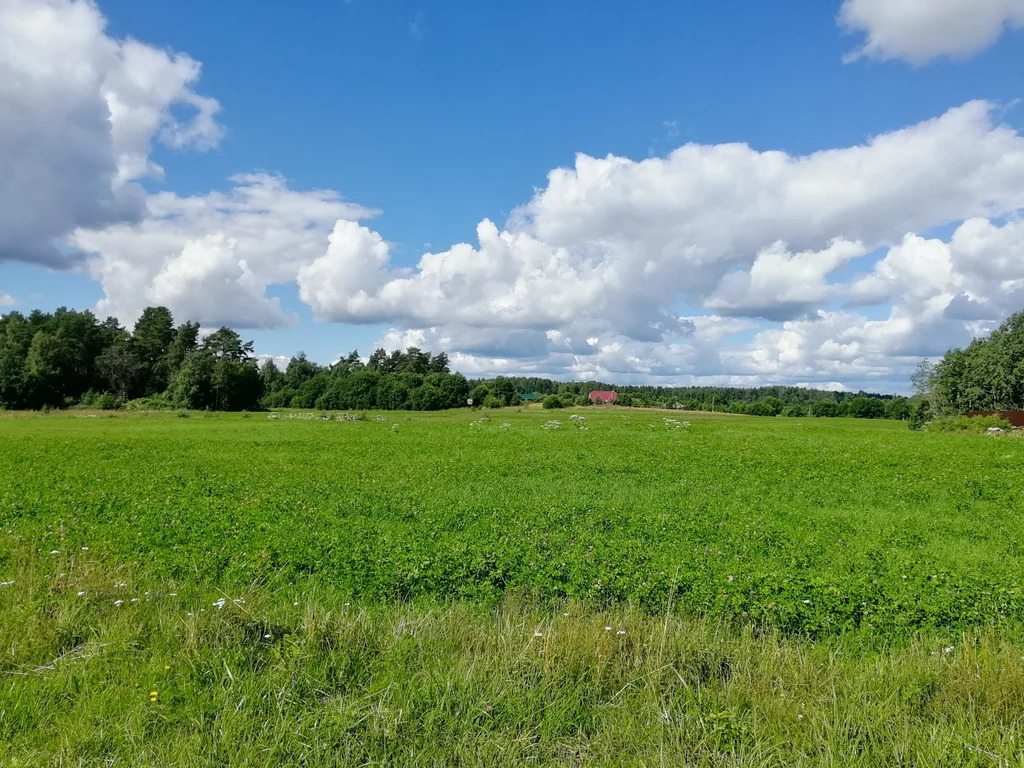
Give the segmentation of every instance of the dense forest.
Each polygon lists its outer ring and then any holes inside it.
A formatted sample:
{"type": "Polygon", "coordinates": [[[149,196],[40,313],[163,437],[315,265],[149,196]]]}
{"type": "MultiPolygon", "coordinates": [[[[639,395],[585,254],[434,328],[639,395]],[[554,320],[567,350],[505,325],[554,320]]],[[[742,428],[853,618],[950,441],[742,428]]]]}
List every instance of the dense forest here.
{"type": "Polygon", "coordinates": [[[938,364],[921,366],[915,379],[915,387],[921,393],[929,396],[933,406],[941,412],[954,413],[966,413],[976,411],[1024,410],[1024,311],[1012,315],[987,337],[976,339],[964,349],[951,349],[938,364]]]}
{"type": "Polygon", "coordinates": [[[112,317],[100,322],[91,312],[60,309],[51,314],[35,310],[27,316],[15,311],[0,317],[0,408],[35,409],[81,405],[113,410],[124,405],[209,410],[251,410],[263,407],[289,407],[336,409],[396,409],[433,410],[464,405],[470,389],[465,377],[450,372],[446,354],[432,356],[415,348],[389,354],[378,349],[364,365],[355,351],[332,366],[320,366],[298,354],[282,372],[271,360],[259,368],[251,342],[245,342],[233,329],[221,328],[201,338],[199,323],[187,322],[176,326],[171,312],[166,307],[149,307],[129,332],[112,317]]]}
{"type": "Polygon", "coordinates": [[[412,347],[404,351],[375,350],[365,361],[356,350],[331,365],[318,365],[299,352],[282,370],[271,358],[260,366],[251,344],[229,327],[201,336],[198,322],[176,323],[166,307],[148,307],[129,331],[113,318],[101,321],[89,311],[12,312],[0,317],[0,408],[35,409],[81,405],[109,409],[124,407],[169,407],[204,410],[248,410],[283,407],[332,410],[434,410],[465,406],[469,397],[477,408],[520,405],[526,393],[550,407],[589,405],[589,391],[613,389],[619,393],[618,406],[656,406],[774,416],[837,416],[907,418],[912,407],[906,398],[864,393],[833,392],[797,387],[776,386],[753,388],[622,386],[596,381],[568,383],[537,377],[504,377],[473,381],[451,371],[446,353],[434,354],[412,347]]]}

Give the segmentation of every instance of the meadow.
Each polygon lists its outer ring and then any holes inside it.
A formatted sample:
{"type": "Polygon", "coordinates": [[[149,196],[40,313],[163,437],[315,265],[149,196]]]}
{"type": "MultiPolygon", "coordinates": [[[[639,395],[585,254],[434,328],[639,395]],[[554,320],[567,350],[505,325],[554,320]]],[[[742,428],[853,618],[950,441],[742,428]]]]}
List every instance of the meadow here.
{"type": "Polygon", "coordinates": [[[369,414],[359,420],[296,413],[0,415],[0,746],[0,764],[296,765],[1018,765],[1024,724],[1022,440],[1006,437],[910,432],[903,423],[838,419],[783,419],[586,408],[369,414]]]}

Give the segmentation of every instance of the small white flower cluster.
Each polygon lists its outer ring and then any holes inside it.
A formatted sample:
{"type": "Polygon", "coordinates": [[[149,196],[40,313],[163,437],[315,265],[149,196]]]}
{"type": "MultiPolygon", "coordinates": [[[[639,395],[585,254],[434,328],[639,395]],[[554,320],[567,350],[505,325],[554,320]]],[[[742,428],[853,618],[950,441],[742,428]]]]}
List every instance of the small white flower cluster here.
{"type": "Polygon", "coordinates": [[[267,417],[273,419],[282,419],[307,421],[317,419],[320,417],[316,414],[308,413],[303,413],[293,414],[295,413],[282,414],[272,413],[267,417]]]}
{"type": "Polygon", "coordinates": [[[6,581],[0,582],[0,587],[3,587],[13,585],[15,582],[12,580],[8,581],[6,581]]]}
{"type": "Polygon", "coordinates": [[[587,417],[576,414],[572,414],[574,415],[570,415],[570,419],[579,429],[584,430],[588,430],[587,421],[587,417]]]}
{"type": "Polygon", "coordinates": [[[561,422],[557,420],[550,420],[543,425],[541,429],[557,429],[561,427],[561,422]]]}
{"type": "Polygon", "coordinates": [[[470,428],[481,426],[479,425],[485,424],[491,421],[489,418],[484,416],[476,420],[469,423],[470,428]]]}
{"type": "Polygon", "coordinates": [[[663,417],[663,422],[667,430],[668,429],[676,429],[687,428],[691,425],[689,421],[681,422],[675,419],[663,417]]]}
{"type": "Polygon", "coordinates": [[[511,423],[502,423],[500,426],[501,429],[507,429],[511,427],[511,423]]]}
{"type": "MultiPolygon", "coordinates": [[[[212,603],[213,606],[220,610],[224,608],[227,603],[227,598],[222,597],[212,603]]],[[[244,598],[236,598],[231,601],[236,604],[241,604],[245,602],[244,598]]]]}
{"type": "Polygon", "coordinates": [[[584,416],[576,414],[572,414],[569,418],[572,420],[580,422],[586,422],[588,419],[584,416]]]}
{"type": "MultiPolygon", "coordinates": [[[[268,419],[279,419],[309,421],[315,420],[320,421],[328,421],[349,422],[362,421],[366,418],[361,414],[353,414],[345,412],[339,413],[333,416],[325,413],[292,413],[282,414],[274,412],[268,415],[268,419]]],[[[378,415],[374,421],[381,422],[387,421],[383,415],[378,415]]]]}

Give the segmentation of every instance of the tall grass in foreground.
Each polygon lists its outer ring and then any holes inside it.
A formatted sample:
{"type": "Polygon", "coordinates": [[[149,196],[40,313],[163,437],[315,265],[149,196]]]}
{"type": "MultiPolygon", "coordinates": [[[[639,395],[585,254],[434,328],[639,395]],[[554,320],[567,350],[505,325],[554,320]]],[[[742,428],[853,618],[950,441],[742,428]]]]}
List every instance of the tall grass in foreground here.
{"type": "Polygon", "coordinates": [[[498,608],[462,603],[357,605],[329,587],[307,584],[229,588],[167,582],[143,571],[101,564],[84,551],[71,556],[14,552],[0,576],[0,765],[289,766],[627,765],[632,766],[996,766],[1020,764],[1024,734],[1024,649],[991,631],[947,637],[922,634],[885,649],[844,634],[814,641],[700,620],[638,612],[625,606],[602,612],[572,603],[555,610],[509,596],[498,608]]]}

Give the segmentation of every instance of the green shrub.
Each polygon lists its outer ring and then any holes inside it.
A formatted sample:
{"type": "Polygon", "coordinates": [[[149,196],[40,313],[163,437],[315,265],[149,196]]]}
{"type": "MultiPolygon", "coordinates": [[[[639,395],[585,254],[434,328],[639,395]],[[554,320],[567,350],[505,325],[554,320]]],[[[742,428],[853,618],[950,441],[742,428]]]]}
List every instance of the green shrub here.
{"type": "Polygon", "coordinates": [[[915,400],[910,403],[909,410],[908,425],[910,429],[915,431],[923,429],[927,423],[931,420],[932,416],[930,403],[925,400],[915,400]]]}
{"type": "Polygon", "coordinates": [[[911,408],[910,401],[904,397],[894,397],[886,402],[885,407],[885,414],[886,418],[897,420],[905,420],[909,418],[911,408]]]}
{"type": "Polygon", "coordinates": [[[855,418],[883,418],[886,414],[886,407],[885,402],[877,398],[859,396],[853,398],[845,403],[847,407],[847,414],[855,418]]]}
{"type": "Polygon", "coordinates": [[[106,411],[120,410],[123,406],[123,401],[118,397],[110,393],[103,393],[96,398],[94,402],[94,407],[106,411]]]}
{"type": "Polygon", "coordinates": [[[552,394],[545,397],[542,403],[542,407],[545,409],[560,409],[564,407],[564,404],[561,398],[557,395],[552,394]]]}
{"type": "Polygon", "coordinates": [[[123,407],[127,410],[135,411],[150,410],[168,410],[172,408],[172,404],[168,398],[162,394],[148,397],[134,399],[124,403],[123,407]]]}
{"type": "Polygon", "coordinates": [[[1005,430],[1011,429],[1012,425],[1007,421],[996,415],[984,416],[976,416],[956,415],[935,419],[926,424],[924,428],[928,431],[941,432],[983,432],[990,428],[999,428],[1005,430]]]}
{"type": "Polygon", "coordinates": [[[820,401],[815,403],[811,407],[811,415],[815,417],[836,417],[840,415],[840,410],[838,404],[833,401],[820,401]]]}

